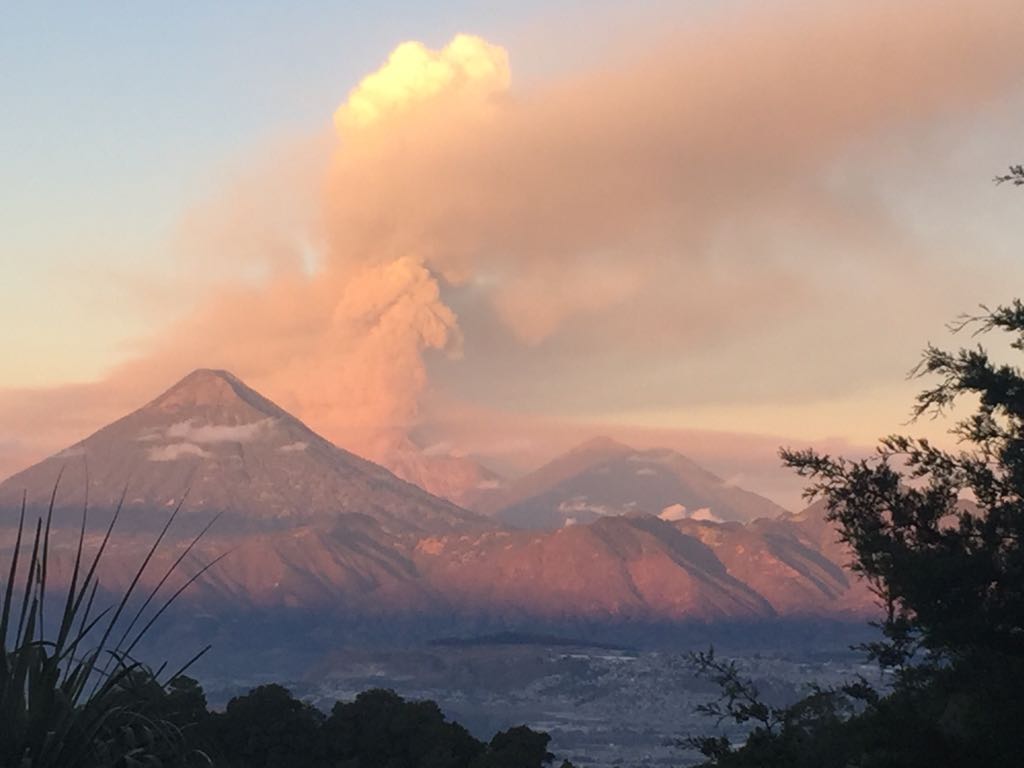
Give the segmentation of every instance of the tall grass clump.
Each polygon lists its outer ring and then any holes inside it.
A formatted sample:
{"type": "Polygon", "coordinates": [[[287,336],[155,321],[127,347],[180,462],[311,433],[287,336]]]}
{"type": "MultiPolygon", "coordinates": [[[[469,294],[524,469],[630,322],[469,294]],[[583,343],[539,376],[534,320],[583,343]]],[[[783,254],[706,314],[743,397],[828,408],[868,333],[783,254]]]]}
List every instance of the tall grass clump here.
{"type": "Polygon", "coordinates": [[[24,496],[9,566],[4,569],[0,610],[0,768],[116,768],[209,765],[203,753],[188,748],[184,732],[161,714],[161,701],[167,697],[168,686],[209,648],[202,649],[185,667],[170,675],[143,665],[132,656],[137,645],[181,593],[217,561],[210,562],[167,596],[159,593],[209,527],[198,533],[148,593],[140,589],[141,580],[180,509],[180,502],[153,542],[126,589],[100,608],[98,569],[124,504],[123,494],[96,550],[90,557],[85,551],[88,508],[84,508],[67,589],[51,586],[52,524],[59,477],[46,512],[27,524],[24,496]]]}

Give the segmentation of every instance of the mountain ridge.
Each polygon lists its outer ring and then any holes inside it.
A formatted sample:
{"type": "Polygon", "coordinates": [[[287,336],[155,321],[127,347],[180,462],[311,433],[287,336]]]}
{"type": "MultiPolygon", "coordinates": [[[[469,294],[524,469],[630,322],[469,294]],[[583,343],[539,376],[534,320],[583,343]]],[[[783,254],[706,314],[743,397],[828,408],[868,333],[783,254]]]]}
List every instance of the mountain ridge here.
{"type": "Polygon", "coordinates": [[[48,499],[57,477],[63,473],[58,500],[62,507],[82,509],[87,497],[93,506],[113,506],[127,487],[126,508],[172,509],[188,491],[187,513],[226,513],[237,521],[254,525],[329,519],[348,513],[368,514],[390,529],[408,528],[427,531],[466,527],[488,528],[494,524],[393,475],[389,470],[338,447],[225,370],[199,369],[189,374],[147,404],[50,457],[0,483],[0,507],[19,504],[23,490],[36,505],[48,499]]]}
{"type": "Polygon", "coordinates": [[[787,511],[770,500],[725,481],[678,452],[666,448],[636,449],[608,437],[597,437],[584,442],[534,471],[481,500],[474,508],[514,527],[532,528],[556,528],[567,523],[591,522],[604,515],[623,514],[635,511],[656,515],[691,517],[700,510],[709,519],[750,521],[760,517],[777,517],[787,511]]]}
{"type": "MultiPolygon", "coordinates": [[[[866,603],[852,578],[824,553],[829,530],[818,514],[767,516],[744,522],[717,523],[692,515],[669,519],[637,506],[546,530],[513,527],[460,508],[396,477],[386,469],[334,445],[225,370],[203,369],[193,372],[142,407],[0,484],[0,552],[10,546],[24,487],[37,507],[45,507],[56,477],[64,470],[58,502],[70,514],[55,520],[54,579],[67,571],[87,492],[91,510],[114,504],[127,483],[126,505],[103,569],[104,585],[124,586],[186,489],[191,488],[181,516],[197,523],[174,526],[144,582],[173,562],[199,524],[223,515],[184,562],[190,573],[228,552],[186,595],[206,616],[225,611],[302,612],[354,621],[431,616],[528,628],[538,622],[663,622],[768,619],[779,616],[848,614],[864,610],[866,603]]],[[[679,472],[699,491],[706,487],[732,499],[725,482],[680,455],[661,449],[639,451],[603,437],[580,445],[559,464],[535,486],[563,491],[562,476],[604,479],[586,489],[615,489],[621,480],[628,494],[661,477],[660,488],[678,502],[679,472]]],[[[93,525],[110,518],[89,513],[93,525]]],[[[777,509],[761,498],[756,509],[777,509]]]]}

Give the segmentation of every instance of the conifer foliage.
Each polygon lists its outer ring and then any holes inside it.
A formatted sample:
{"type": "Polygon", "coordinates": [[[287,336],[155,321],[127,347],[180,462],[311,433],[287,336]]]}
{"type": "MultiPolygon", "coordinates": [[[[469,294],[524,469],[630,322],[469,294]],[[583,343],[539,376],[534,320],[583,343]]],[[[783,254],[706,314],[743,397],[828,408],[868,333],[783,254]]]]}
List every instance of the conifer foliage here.
{"type": "MultiPolygon", "coordinates": [[[[880,639],[864,647],[870,657],[890,673],[891,687],[879,693],[861,679],[837,689],[813,689],[808,697],[785,709],[766,708],[757,701],[756,689],[729,665],[710,654],[697,655],[694,666],[720,683],[723,697],[709,709],[717,717],[754,725],[746,743],[738,748],[718,737],[692,738],[685,743],[702,751],[710,765],[726,768],[753,766],[959,766],[1019,764],[1024,751],[1024,559],[1024,378],[1019,359],[1024,350],[1024,302],[1016,300],[953,321],[950,330],[973,338],[1000,333],[1007,360],[1001,360],[976,340],[953,352],[929,344],[911,375],[927,382],[913,406],[914,418],[950,418],[955,448],[941,447],[926,439],[897,435],[882,439],[871,457],[852,460],[807,450],[781,450],[782,461],[808,480],[807,498],[822,499],[840,540],[849,547],[851,566],[873,588],[883,610],[880,639]],[[751,711],[771,716],[770,720],[750,717],[751,711]]],[[[1013,165],[1000,182],[1024,185],[1022,167],[1013,165]]]]}

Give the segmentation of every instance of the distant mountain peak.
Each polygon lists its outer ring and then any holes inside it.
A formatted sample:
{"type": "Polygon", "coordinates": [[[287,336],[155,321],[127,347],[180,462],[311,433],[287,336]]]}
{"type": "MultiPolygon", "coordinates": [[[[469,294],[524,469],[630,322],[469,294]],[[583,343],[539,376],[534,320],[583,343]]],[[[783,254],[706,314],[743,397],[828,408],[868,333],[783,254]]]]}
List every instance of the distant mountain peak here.
{"type": "Polygon", "coordinates": [[[622,454],[633,453],[635,449],[619,441],[607,436],[596,436],[585,441],[579,444],[570,450],[567,455],[601,455],[614,456],[622,454]]]}
{"type": "Polygon", "coordinates": [[[199,396],[217,393],[224,396],[235,393],[236,387],[245,386],[238,377],[226,370],[220,369],[200,368],[192,371],[167,390],[159,399],[172,395],[199,396]]]}
{"type": "Polygon", "coordinates": [[[478,508],[507,524],[519,528],[559,528],[570,519],[577,523],[590,521],[603,516],[640,512],[656,515],[670,508],[687,517],[699,514],[705,519],[748,521],[760,517],[776,517],[785,511],[769,500],[731,484],[674,450],[663,448],[635,449],[608,437],[599,437],[587,441],[512,484],[501,493],[489,498],[478,508]]]}
{"type": "Polygon", "coordinates": [[[198,415],[204,412],[218,412],[223,415],[241,411],[254,412],[275,418],[289,417],[285,411],[251,388],[227,370],[201,368],[193,371],[144,407],[142,411],[161,411],[166,413],[187,412],[198,415]]]}
{"type": "Polygon", "coordinates": [[[87,488],[89,500],[101,506],[115,504],[124,486],[129,486],[128,507],[150,511],[167,509],[189,489],[188,511],[225,512],[253,524],[295,525],[315,521],[331,524],[344,514],[366,514],[396,532],[491,527],[487,522],[396,477],[386,469],[335,446],[226,370],[200,369],[189,374],[152,401],[61,452],[0,483],[0,512],[14,507],[25,490],[31,501],[46,500],[58,474],[64,470],[60,502],[67,508],[82,508],[87,488]]]}

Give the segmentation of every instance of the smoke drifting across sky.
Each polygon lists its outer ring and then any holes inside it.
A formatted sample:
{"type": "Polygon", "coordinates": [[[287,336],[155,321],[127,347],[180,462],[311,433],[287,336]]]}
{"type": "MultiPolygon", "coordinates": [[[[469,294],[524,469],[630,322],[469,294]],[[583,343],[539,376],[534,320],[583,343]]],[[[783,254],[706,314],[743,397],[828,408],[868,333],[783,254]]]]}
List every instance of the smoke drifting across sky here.
{"type": "MultiPolygon", "coordinates": [[[[936,280],[916,296],[913,286],[932,270],[920,245],[880,198],[845,180],[844,171],[863,157],[884,163],[886,140],[950,123],[1021,95],[1024,61],[1018,50],[1024,10],[1016,0],[786,3],[770,9],[739,6],[662,38],[652,32],[591,70],[518,89],[514,76],[517,51],[464,34],[437,50],[404,42],[336,108],[333,135],[289,143],[285,150],[253,158],[253,169],[184,219],[182,264],[200,295],[193,310],[144,343],[144,352],[96,385],[0,393],[0,417],[8,425],[11,463],[53,447],[105,413],[133,407],[195,366],[227,367],[340,443],[374,457],[391,439],[467,406],[478,412],[517,411],[621,421],[621,413],[675,413],[692,401],[728,408],[840,396],[873,383],[869,359],[905,370],[939,319],[965,308],[952,300],[958,290],[975,289],[970,274],[936,280]],[[909,339],[863,342],[872,330],[896,323],[909,339]],[[908,300],[919,320],[897,315],[892,308],[908,300]]],[[[816,425],[793,425],[797,436],[819,435],[816,425]]]]}

